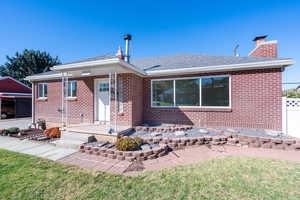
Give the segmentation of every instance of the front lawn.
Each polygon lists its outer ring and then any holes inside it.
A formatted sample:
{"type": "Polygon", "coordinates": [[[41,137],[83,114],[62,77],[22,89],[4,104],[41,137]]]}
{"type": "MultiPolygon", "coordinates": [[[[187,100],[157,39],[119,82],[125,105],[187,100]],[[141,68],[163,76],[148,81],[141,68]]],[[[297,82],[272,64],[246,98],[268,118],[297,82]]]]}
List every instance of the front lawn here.
{"type": "Polygon", "coordinates": [[[272,200],[277,199],[300,199],[300,163],[294,163],[264,159],[243,158],[231,157],[219,159],[214,159],[194,165],[165,170],[158,172],[145,173],[136,177],[129,177],[85,170],[72,166],[65,165],[31,156],[0,150],[0,199],[101,199],[107,199],[111,200],[124,199],[136,199],[140,200],[147,199],[155,200],[160,199],[214,199],[218,200],[227,199],[268,199],[272,200]]]}

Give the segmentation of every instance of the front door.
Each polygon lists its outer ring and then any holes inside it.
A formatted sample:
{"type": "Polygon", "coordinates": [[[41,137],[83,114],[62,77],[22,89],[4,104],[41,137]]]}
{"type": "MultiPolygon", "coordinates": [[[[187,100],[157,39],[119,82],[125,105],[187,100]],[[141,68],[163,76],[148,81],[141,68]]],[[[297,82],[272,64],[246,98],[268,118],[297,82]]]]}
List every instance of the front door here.
{"type": "Polygon", "coordinates": [[[109,79],[96,79],[95,82],[95,92],[96,96],[95,97],[96,115],[96,120],[102,122],[106,122],[110,121],[110,110],[109,91],[109,79]]]}

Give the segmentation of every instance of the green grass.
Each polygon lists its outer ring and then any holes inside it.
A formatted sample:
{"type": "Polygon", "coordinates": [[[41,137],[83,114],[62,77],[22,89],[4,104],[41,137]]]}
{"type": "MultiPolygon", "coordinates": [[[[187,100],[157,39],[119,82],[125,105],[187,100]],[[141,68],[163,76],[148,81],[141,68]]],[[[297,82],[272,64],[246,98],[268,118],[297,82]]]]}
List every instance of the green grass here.
{"type": "Polygon", "coordinates": [[[111,200],[124,199],[148,199],[152,200],[163,199],[214,199],[218,200],[227,199],[236,199],[240,200],[249,199],[268,199],[272,200],[277,199],[300,199],[300,164],[281,161],[276,161],[265,159],[242,158],[232,157],[208,160],[196,165],[192,165],[165,170],[158,172],[148,172],[136,177],[129,177],[85,170],[80,169],[76,167],[62,164],[26,155],[0,150],[0,199],[24,199],[28,200],[37,199],[107,199],[111,200]]]}

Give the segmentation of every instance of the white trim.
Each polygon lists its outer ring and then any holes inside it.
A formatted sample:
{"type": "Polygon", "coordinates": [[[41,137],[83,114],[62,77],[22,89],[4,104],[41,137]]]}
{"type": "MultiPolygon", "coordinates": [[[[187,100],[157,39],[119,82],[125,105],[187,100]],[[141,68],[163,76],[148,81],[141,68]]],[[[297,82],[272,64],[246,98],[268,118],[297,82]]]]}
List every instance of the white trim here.
{"type": "Polygon", "coordinates": [[[75,63],[66,64],[53,66],[51,69],[55,71],[68,71],[66,70],[70,69],[74,70],[75,69],[88,67],[105,65],[118,64],[122,66],[130,69],[142,75],[145,75],[145,72],[142,70],[128,63],[121,59],[117,58],[114,58],[110,59],[106,59],[102,60],[90,61],[75,63]]]}
{"type": "MultiPolygon", "coordinates": [[[[122,60],[117,58],[113,59],[109,59],[105,60],[84,62],[75,64],[60,65],[52,67],[51,69],[56,70],[66,70],[71,68],[74,69],[73,67],[78,68],[82,68],[96,65],[117,64],[132,70],[138,73],[141,77],[154,76],[174,75],[179,74],[189,74],[203,72],[201,73],[216,72],[237,71],[242,70],[257,69],[276,68],[287,67],[296,63],[291,59],[275,60],[268,61],[247,63],[226,65],[218,65],[202,67],[195,67],[174,69],[158,70],[153,71],[145,72],[141,69],[138,68],[133,65],[122,60]]],[[[31,81],[48,80],[60,78],[62,77],[61,72],[56,74],[44,75],[35,75],[26,77],[25,80],[31,81]]]]}
{"type": "Polygon", "coordinates": [[[40,83],[38,83],[37,87],[38,99],[44,99],[48,98],[48,83],[44,82],[40,83]],[[39,86],[42,85],[42,96],[40,96],[39,86]],[[47,88],[47,96],[45,96],[45,85],[47,88]]]}
{"type": "Polygon", "coordinates": [[[66,98],[70,99],[71,98],[77,98],[78,94],[77,93],[77,80],[71,80],[69,81],[68,79],[67,84],[68,84],[67,87],[66,98]],[[75,87],[76,91],[76,96],[72,96],[72,91],[73,87],[71,83],[74,82],[76,83],[76,89],[75,87]],[[71,96],[69,96],[69,90],[70,88],[70,92],[71,96]],[[69,88],[69,84],[70,82],[70,86],[69,88]]]}
{"type": "Polygon", "coordinates": [[[268,41],[262,42],[253,49],[248,55],[249,56],[251,56],[252,53],[256,51],[256,48],[257,50],[260,46],[270,44],[277,44],[277,40],[272,40],[274,41],[268,41]]]}
{"type": "Polygon", "coordinates": [[[41,75],[36,75],[28,76],[23,80],[32,81],[44,80],[48,80],[62,78],[62,73],[57,73],[57,74],[41,75]]]}
{"type": "Polygon", "coordinates": [[[150,93],[151,95],[150,104],[151,102],[151,108],[203,108],[227,109],[231,109],[232,107],[232,101],[231,86],[232,88],[231,81],[231,75],[227,74],[223,74],[225,75],[204,76],[191,77],[181,78],[177,78],[157,79],[151,79],[150,93]],[[229,79],[229,106],[202,106],[202,88],[201,86],[203,77],[204,78],[214,78],[216,77],[228,77],[229,79]],[[199,98],[199,106],[176,106],[176,80],[189,80],[191,79],[198,79],[199,81],[199,91],[200,89],[199,98]],[[153,106],[153,82],[158,81],[169,81],[167,80],[172,80],[173,82],[173,101],[174,105],[172,106],[153,106]]]}
{"type": "MultiPolygon", "coordinates": [[[[97,82],[100,80],[105,80],[109,82],[109,109],[111,110],[110,105],[111,107],[110,92],[110,78],[95,78],[94,81],[94,106],[93,104],[94,110],[94,122],[100,122],[99,117],[99,110],[98,97],[97,82]]],[[[105,115],[105,122],[110,122],[111,117],[111,111],[108,111],[110,112],[109,117],[110,118],[108,121],[106,118],[106,112],[105,115]]]]}
{"type": "Polygon", "coordinates": [[[0,94],[4,95],[2,94],[7,95],[19,95],[28,96],[32,96],[32,94],[28,93],[16,93],[4,92],[0,92],[0,94]]]}
{"type": "Polygon", "coordinates": [[[224,65],[220,65],[204,67],[193,67],[187,68],[173,69],[159,70],[151,71],[147,72],[147,76],[160,76],[181,74],[189,74],[201,72],[203,73],[212,72],[216,72],[237,71],[242,70],[257,69],[276,68],[280,68],[284,66],[288,66],[293,64],[296,63],[292,60],[290,59],[286,59],[284,60],[276,60],[260,62],[246,63],[240,64],[224,65]]]}

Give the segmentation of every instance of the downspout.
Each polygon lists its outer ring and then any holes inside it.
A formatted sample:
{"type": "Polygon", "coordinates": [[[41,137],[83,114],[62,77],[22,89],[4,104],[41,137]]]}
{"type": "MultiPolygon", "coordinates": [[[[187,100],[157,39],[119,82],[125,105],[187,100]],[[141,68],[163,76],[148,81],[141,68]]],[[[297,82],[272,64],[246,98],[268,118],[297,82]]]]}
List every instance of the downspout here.
{"type": "Polygon", "coordinates": [[[62,71],[62,83],[61,98],[61,124],[63,130],[64,128],[64,74],[62,71]]]}
{"type": "MultiPolygon", "coordinates": [[[[111,121],[112,123],[111,118],[111,87],[112,83],[111,85],[112,81],[112,75],[110,71],[109,76],[109,99],[110,113],[110,123],[109,121],[110,125],[110,128],[113,128],[111,127],[112,125],[111,121]]],[[[106,117],[106,112],[105,115],[106,117]]]]}
{"type": "Polygon", "coordinates": [[[65,102],[65,112],[66,110],[65,115],[65,125],[67,128],[68,124],[68,99],[67,101],[69,87],[68,80],[69,82],[68,77],[68,73],[66,73],[66,78],[65,87],[66,85],[65,90],[65,95],[66,93],[65,102]]]}
{"type": "MultiPolygon", "coordinates": [[[[35,127],[35,95],[36,97],[35,92],[35,86],[34,82],[30,83],[32,84],[32,115],[31,113],[32,117],[32,123],[35,127]]],[[[1,107],[1,103],[0,105],[1,107]]]]}
{"type": "Polygon", "coordinates": [[[118,104],[117,100],[118,102],[117,93],[117,72],[115,72],[115,91],[114,89],[115,96],[114,94],[115,98],[115,133],[117,133],[117,102],[118,104]]]}

